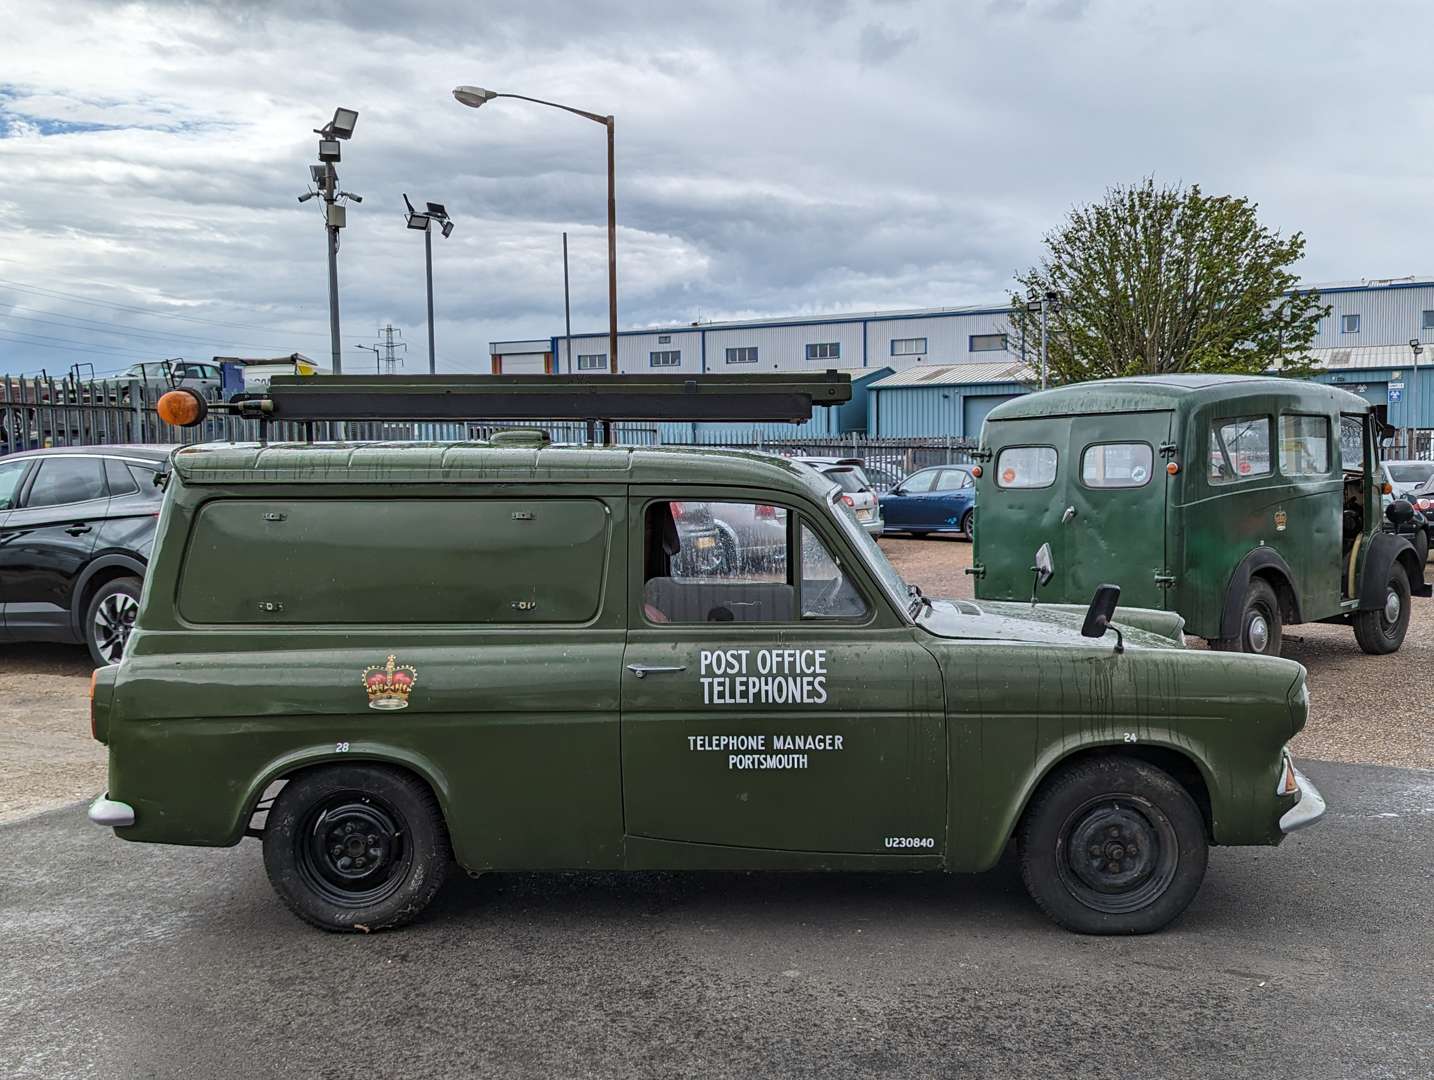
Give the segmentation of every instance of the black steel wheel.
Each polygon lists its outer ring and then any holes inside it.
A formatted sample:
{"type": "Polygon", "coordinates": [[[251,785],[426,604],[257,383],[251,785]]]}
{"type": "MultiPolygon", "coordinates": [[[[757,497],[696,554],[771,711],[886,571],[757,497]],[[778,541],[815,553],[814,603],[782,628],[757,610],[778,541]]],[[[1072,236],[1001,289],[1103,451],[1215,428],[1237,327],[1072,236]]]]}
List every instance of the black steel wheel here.
{"type": "Polygon", "coordinates": [[[344,764],[322,767],[299,775],[282,789],[269,815],[263,833],[265,868],[278,895],[300,918],[324,929],[339,931],[370,931],[402,925],[418,915],[440,888],[452,857],[449,840],[436,799],[425,783],[410,774],[381,765],[344,764]]]}
{"type": "Polygon", "coordinates": [[[1382,605],[1375,609],[1356,613],[1353,620],[1356,639],[1363,652],[1374,655],[1383,655],[1395,652],[1400,648],[1407,632],[1411,614],[1411,590],[1409,578],[1404,568],[1396,563],[1391,567],[1382,605]]]}
{"type": "Polygon", "coordinates": [[[1024,816],[1018,835],[1024,881],[1036,904],[1057,923],[1075,932],[1101,934],[1149,933],[1165,926],[1189,906],[1204,876],[1208,846],[1203,816],[1188,792],[1166,772],[1137,759],[1114,755],[1085,761],[1058,772],[1042,786],[1024,816]]]}
{"type": "Polygon", "coordinates": [[[142,583],[138,578],[122,577],[105,583],[95,592],[87,606],[83,624],[86,642],[93,662],[100,667],[118,664],[133,629],[138,612],[142,583]]]}

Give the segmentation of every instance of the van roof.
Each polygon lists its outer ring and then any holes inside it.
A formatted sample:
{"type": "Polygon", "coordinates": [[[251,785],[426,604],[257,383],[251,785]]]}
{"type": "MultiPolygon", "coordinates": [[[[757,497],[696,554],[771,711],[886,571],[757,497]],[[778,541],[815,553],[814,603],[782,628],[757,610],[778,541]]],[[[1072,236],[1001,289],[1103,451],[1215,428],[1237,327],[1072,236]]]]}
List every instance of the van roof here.
{"type": "Polygon", "coordinates": [[[1300,398],[1311,407],[1336,409],[1347,412],[1366,412],[1370,406],[1363,398],[1337,387],[1285,377],[1208,374],[1137,376],[1077,383],[1028,394],[1000,404],[988,414],[989,421],[1112,412],[1162,411],[1192,408],[1211,401],[1268,395],[1300,398]]]}
{"type": "Polygon", "coordinates": [[[187,485],[229,485],[283,483],[429,483],[497,481],[511,483],[696,483],[782,488],[824,498],[832,483],[805,465],[772,454],[709,448],[594,446],[499,447],[480,442],[434,443],[372,443],[219,443],[191,445],[175,452],[173,471],[187,485]]]}

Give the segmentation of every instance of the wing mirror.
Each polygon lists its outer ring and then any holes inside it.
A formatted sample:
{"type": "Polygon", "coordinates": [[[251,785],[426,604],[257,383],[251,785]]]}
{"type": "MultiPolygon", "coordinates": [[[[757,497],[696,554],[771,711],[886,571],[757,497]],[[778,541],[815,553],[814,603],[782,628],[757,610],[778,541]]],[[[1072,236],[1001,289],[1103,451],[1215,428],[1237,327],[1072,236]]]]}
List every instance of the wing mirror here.
{"type": "Polygon", "coordinates": [[[1399,527],[1410,523],[1414,516],[1414,507],[1407,499],[1400,498],[1391,502],[1385,512],[1388,519],[1394,526],[1399,527]]]}
{"type": "Polygon", "coordinates": [[[1108,629],[1114,629],[1117,635],[1116,653],[1124,652],[1123,637],[1118,627],[1112,626],[1112,620],[1118,604],[1121,591],[1119,585],[1103,584],[1098,586],[1088,609],[1080,632],[1083,637],[1098,639],[1103,637],[1108,629]]]}
{"type": "Polygon", "coordinates": [[[1048,584],[1052,578],[1054,573],[1053,555],[1049,543],[1043,543],[1035,554],[1035,564],[1030,569],[1034,576],[1031,604],[1036,606],[1036,596],[1038,589],[1048,584]]]}

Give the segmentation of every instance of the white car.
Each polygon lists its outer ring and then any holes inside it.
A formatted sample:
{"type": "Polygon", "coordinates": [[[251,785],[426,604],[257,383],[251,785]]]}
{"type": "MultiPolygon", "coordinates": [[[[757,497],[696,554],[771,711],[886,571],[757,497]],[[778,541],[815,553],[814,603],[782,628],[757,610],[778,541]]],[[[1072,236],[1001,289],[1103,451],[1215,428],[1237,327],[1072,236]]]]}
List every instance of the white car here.
{"type": "Polygon", "coordinates": [[[802,457],[796,459],[832,479],[842,490],[841,500],[853,513],[859,525],[874,538],[878,538],[883,534],[884,526],[880,511],[878,497],[871,483],[862,469],[860,459],[802,457]]]}

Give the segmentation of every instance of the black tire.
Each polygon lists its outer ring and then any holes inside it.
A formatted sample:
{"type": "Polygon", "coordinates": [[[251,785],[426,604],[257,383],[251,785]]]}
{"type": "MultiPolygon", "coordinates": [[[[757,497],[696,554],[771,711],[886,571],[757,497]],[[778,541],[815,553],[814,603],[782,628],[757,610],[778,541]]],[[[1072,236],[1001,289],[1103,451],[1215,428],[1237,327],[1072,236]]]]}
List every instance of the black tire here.
{"type": "Polygon", "coordinates": [[[974,507],[966,511],[963,515],[960,522],[960,531],[969,541],[974,542],[974,507]]]}
{"type": "Polygon", "coordinates": [[[931,530],[919,529],[912,529],[907,531],[909,536],[913,539],[921,539],[927,537],[931,530]]]}
{"type": "Polygon", "coordinates": [[[98,667],[106,667],[119,662],[125,645],[133,628],[142,589],[142,580],[132,577],[121,577],[105,583],[94,593],[86,607],[82,630],[93,663],[98,667]]]}
{"type": "Polygon", "coordinates": [[[1411,590],[1409,578],[1404,568],[1396,563],[1391,567],[1385,593],[1386,603],[1376,610],[1356,612],[1353,621],[1356,640],[1364,653],[1374,655],[1384,655],[1396,652],[1401,646],[1407,631],[1411,614],[1411,590]],[[1388,616],[1391,604],[1397,605],[1397,612],[1392,621],[1388,616]]]}
{"type": "Polygon", "coordinates": [[[1279,656],[1282,643],[1282,617],[1278,598],[1272,586],[1262,579],[1254,578],[1249,584],[1242,604],[1238,636],[1211,642],[1212,647],[1220,651],[1241,652],[1279,656]]]}
{"type": "Polygon", "coordinates": [[[426,784],[410,774],[383,765],[330,765],[301,774],[283,788],[268,816],[263,833],[264,864],[272,886],[286,905],[303,920],[321,929],[340,932],[369,932],[401,926],[412,920],[428,905],[445,880],[452,858],[450,840],[436,799],[426,784]]]}
{"type": "Polygon", "coordinates": [[[1029,805],[1017,834],[1023,879],[1033,900],[1048,917],[1070,931],[1091,934],[1142,934],[1160,930],[1181,914],[1193,899],[1204,877],[1209,847],[1204,820],[1191,795],[1167,773],[1145,762],[1115,754],[1069,766],[1047,780],[1029,805]]]}
{"type": "Polygon", "coordinates": [[[1418,529],[1412,539],[1417,561],[1421,567],[1427,563],[1429,552],[1429,532],[1425,529],[1418,529]]]}

